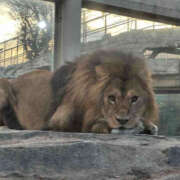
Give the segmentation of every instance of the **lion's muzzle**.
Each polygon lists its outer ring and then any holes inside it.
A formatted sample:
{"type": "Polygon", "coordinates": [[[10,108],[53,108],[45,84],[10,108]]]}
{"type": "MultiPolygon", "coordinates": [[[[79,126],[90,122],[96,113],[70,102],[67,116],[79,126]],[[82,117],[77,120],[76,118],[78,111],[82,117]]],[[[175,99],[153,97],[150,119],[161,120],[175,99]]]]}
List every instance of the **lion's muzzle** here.
{"type": "Polygon", "coordinates": [[[129,117],[127,116],[117,116],[116,119],[120,124],[120,125],[124,125],[128,123],[129,119],[129,117]]]}

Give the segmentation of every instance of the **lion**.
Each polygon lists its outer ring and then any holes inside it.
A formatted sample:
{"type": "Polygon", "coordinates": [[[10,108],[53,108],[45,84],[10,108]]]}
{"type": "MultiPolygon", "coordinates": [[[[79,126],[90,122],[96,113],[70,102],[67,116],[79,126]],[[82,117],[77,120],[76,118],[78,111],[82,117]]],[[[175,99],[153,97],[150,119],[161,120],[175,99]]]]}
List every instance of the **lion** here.
{"type": "Polygon", "coordinates": [[[36,130],[50,130],[68,132],[82,132],[105,133],[112,133],[118,130],[129,130],[134,129],[143,124],[143,131],[149,134],[157,134],[158,129],[157,125],[158,121],[158,108],[154,96],[152,84],[151,74],[147,67],[145,60],[130,54],[124,53],[118,50],[100,50],[91,54],[83,55],[77,58],[73,61],[61,66],[55,73],[44,70],[37,70],[18,77],[10,82],[6,79],[7,87],[0,83],[0,91],[5,94],[0,96],[0,110],[3,124],[13,129],[36,130]],[[12,92],[5,96],[7,89],[11,89],[12,92]],[[13,112],[11,118],[6,111],[13,112]]]}

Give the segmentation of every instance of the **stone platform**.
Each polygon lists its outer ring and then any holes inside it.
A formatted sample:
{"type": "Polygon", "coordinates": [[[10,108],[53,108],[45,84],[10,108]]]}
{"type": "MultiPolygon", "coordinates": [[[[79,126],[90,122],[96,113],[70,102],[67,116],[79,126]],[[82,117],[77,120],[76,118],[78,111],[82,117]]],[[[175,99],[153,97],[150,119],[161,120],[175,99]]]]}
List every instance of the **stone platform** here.
{"type": "Polygon", "coordinates": [[[81,180],[180,180],[180,138],[178,137],[170,138],[158,136],[139,135],[135,136],[131,135],[121,135],[111,134],[107,135],[71,133],[66,133],[47,131],[26,131],[0,130],[0,180],[81,180]]]}

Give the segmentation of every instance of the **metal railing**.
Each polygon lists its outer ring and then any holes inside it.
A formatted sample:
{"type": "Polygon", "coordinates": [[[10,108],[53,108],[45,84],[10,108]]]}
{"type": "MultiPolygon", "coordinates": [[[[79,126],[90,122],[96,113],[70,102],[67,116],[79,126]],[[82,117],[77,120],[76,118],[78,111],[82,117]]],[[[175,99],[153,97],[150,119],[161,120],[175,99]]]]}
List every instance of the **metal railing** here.
{"type": "MultiPolygon", "coordinates": [[[[19,41],[18,37],[16,37],[14,38],[0,43],[0,67],[6,67],[10,65],[19,64],[27,62],[29,59],[27,57],[27,53],[24,49],[23,44],[19,41]],[[12,47],[8,48],[10,44],[10,46],[12,47]],[[15,44],[13,47],[12,44],[15,44]]],[[[54,46],[54,43],[52,39],[52,42],[49,42],[49,50],[52,50],[54,46]]]]}
{"type": "MultiPolygon", "coordinates": [[[[140,28],[138,25],[139,20],[140,21],[142,22],[142,20],[134,19],[136,18],[129,18],[128,16],[126,20],[119,18],[122,20],[117,21],[114,23],[108,25],[107,21],[108,17],[112,15],[113,14],[105,13],[104,14],[104,15],[86,21],[85,16],[86,18],[85,14],[83,19],[82,17],[82,22],[81,27],[82,25],[81,32],[81,41],[82,43],[86,43],[90,41],[93,41],[102,39],[107,35],[108,35],[112,36],[117,35],[123,32],[128,32],[132,30],[154,30],[152,31],[162,28],[160,27],[169,28],[174,28],[174,26],[163,24],[162,23],[150,22],[153,25],[148,25],[144,27],[140,28]],[[88,28],[88,24],[94,22],[98,20],[100,20],[103,22],[104,26],[100,28],[93,28],[95,29],[88,28]],[[116,31],[110,32],[113,29],[116,31]],[[126,24],[126,28],[125,26],[126,24]],[[115,30],[116,29],[118,30],[115,30]]],[[[88,15],[88,10],[84,10],[83,12],[84,14],[87,13],[88,15]]],[[[118,16],[121,17],[123,16],[118,16]]]]}
{"type": "Polygon", "coordinates": [[[10,65],[23,63],[27,61],[26,56],[26,52],[24,50],[22,43],[20,43],[18,37],[16,37],[14,38],[0,43],[1,50],[0,48],[0,66],[1,66],[5,67],[10,65]],[[13,43],[14,45],[12,48],[13,43]],[[9,47],[10,45],[10,49],[9,47]]]}

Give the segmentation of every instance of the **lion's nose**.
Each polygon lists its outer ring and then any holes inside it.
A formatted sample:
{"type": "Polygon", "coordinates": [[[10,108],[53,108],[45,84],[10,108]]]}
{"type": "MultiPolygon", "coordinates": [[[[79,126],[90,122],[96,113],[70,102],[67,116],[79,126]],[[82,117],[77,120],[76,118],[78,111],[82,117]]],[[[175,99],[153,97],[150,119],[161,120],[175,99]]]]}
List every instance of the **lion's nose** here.
{"type": "Polygon", "coordinates": [[[127,117],[119,117],[115,119],[122,125],[125,125],[129,120],[129,118],[127,117]]]}

